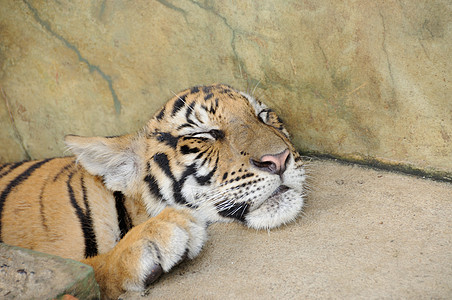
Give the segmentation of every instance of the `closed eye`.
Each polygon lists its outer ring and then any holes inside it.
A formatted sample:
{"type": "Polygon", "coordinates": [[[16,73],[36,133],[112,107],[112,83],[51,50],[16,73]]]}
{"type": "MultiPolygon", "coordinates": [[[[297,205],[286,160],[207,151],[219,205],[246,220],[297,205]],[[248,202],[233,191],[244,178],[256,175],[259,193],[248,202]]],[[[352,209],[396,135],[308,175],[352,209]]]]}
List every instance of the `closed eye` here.
{"type": "Polygon", "coordinates": [[[209,139],[220,140],[224,138],[225,134],[222,130],[216,129],[212,129],[212,130],[204,132],[200,132],[194,133],[187,135],[187,136],[195,138],[202,138],[209,139]]]}

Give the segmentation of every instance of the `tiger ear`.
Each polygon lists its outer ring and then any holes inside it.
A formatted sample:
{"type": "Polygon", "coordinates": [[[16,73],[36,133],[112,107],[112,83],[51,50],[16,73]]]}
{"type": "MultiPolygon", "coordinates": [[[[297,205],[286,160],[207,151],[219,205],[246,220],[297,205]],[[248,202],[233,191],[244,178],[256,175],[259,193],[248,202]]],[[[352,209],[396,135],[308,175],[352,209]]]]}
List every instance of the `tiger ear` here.
{"type": "Polygon", "coordinates": [[[110,190],[117,191],[121,191],[126,193],[133,184],[138,179],[141,165],[136,141],[130,136],[124,136],[107,138],[103,137],[84,137],[72,135],[65,136],[65,142],[69,150],[74,153],[79,163],[90,173],[94,175],[102,176],[106,185],[110,190]]]}

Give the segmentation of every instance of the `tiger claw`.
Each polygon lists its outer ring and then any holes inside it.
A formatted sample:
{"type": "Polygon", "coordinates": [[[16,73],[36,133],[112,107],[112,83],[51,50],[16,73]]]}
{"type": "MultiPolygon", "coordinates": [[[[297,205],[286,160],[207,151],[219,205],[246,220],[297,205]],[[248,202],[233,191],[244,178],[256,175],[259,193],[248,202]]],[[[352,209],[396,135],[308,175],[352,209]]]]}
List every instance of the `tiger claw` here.
{"type": "Polygon", "coordinates": [[[163,273],[163,269],[160,264],[155,264],[151,269],[144,282],[144,284],[145,288],[149,288],[151,285],[153,283],[160,278],[160,277],[163,273]]]}

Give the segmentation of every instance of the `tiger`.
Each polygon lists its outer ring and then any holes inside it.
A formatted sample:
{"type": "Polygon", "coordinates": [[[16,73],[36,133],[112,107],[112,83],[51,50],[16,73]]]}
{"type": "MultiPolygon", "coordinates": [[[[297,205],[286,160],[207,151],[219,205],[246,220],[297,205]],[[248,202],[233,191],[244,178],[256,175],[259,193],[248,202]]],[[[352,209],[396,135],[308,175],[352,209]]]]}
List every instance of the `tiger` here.
{"type": "Polygon", "coordinates": [[[175,95],[137,132],[120,136],[100,137],[65,136],[65,143],[74,156],[70,156],[3,164],[0,168],[0,238],[1,242],[80,261],[92,267],[103,299],[116,298],[126,291],[142,292],[149,288],[158,278],[185,259],[193,259],[199,254],[208,237],[207,227],[212,223],[237,221],[250,228],[268,230],[293,221],[301,212],[304,204],[306,174],[304,161],[290,140],[289,134],[277,114],[256,98],[224,84],[194,86],[175,95]]]}

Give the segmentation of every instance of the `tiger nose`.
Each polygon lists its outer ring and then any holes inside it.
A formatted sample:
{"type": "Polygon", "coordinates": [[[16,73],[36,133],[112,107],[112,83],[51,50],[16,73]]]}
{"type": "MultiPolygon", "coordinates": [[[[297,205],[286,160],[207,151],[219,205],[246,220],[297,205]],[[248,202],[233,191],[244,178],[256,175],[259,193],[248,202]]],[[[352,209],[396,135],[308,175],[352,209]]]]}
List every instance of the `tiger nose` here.
{"type": "Polygon", "coordinates": [[[287,149],[282,152],[278,154],[268,154],[264,155],[258,160],[251,159],[251,161],[252,165],[253,165],[259,169],[275,174],[282,175],[286,169],[286,165],[289,154],[290,153],[288,149],[287,149]]]}

